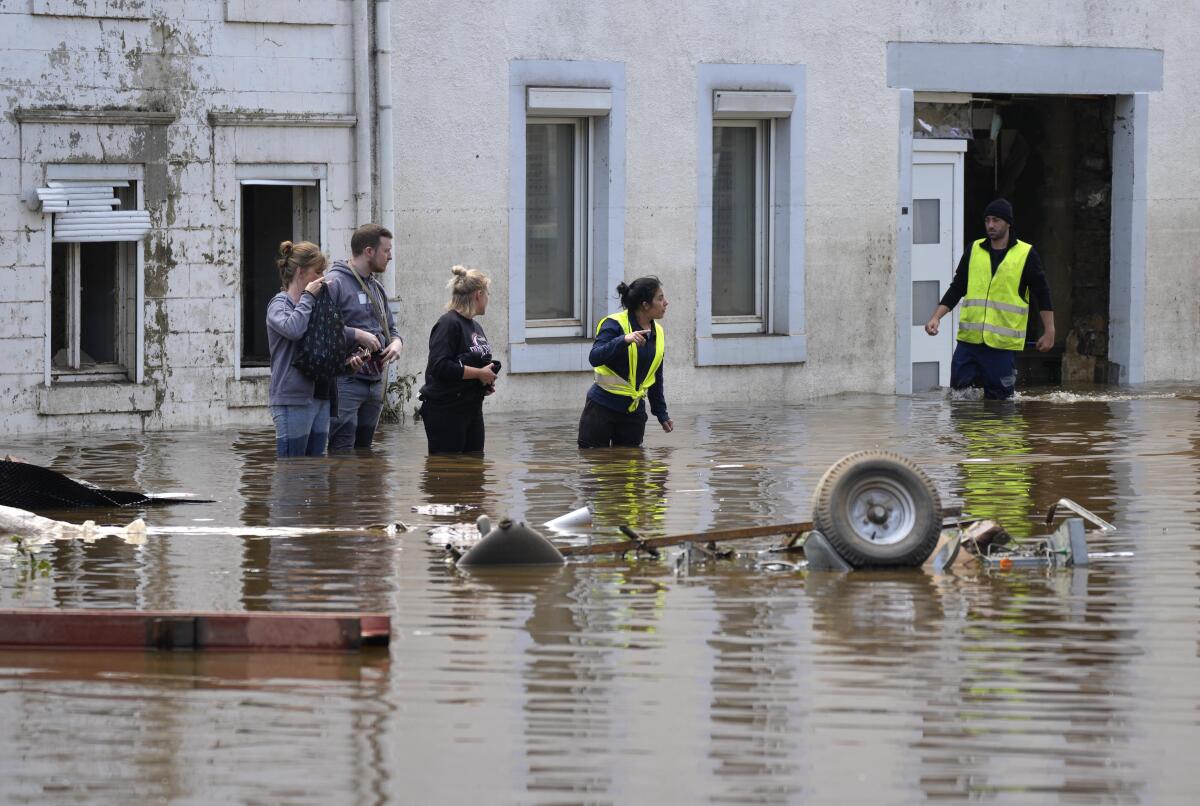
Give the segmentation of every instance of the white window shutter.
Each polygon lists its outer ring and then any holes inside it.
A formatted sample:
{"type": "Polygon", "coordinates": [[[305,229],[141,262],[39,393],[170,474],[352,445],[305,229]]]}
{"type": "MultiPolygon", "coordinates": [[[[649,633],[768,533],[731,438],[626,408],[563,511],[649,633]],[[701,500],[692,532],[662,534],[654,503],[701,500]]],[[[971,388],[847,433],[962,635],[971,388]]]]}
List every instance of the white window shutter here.
{"type": "Polygon", "coordinates": [[[612,107],[612,92],[609,88],[528,87],[526,113],[530,117],[560,117],[588,117],[609,115],[612,107]]]}
{"type": "Polygon", "coordinates": [[[796,94],[788,91],[734,91],[718,90],[713,93],[713,119],[724,119],[782,118],[791,116],[795,104],[796,94]]]}
{"type": "Polygon", "coordinates": [[[118,210],[120,203],[113,190],[118,187],[128,187],[128,181],[106,180],[66,181],[49,181],[49,187],[36,189],[44,212],[54,213],[53,241],[60,242],[141,241],[150,231],[150,218],[147,210],[118,210]]]}

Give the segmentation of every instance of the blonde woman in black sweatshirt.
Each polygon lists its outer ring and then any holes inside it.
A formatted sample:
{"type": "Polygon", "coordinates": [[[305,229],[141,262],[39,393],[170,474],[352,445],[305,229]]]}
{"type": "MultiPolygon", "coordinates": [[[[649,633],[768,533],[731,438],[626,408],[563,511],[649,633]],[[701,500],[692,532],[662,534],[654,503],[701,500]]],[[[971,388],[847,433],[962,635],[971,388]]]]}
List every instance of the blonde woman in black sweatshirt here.
{"type": "Polygon", "coordinates": [[[477,318],[485,313],[488,305],[490,280],[483,272],[457,265],[450,269],[453,276],[448,285],[452,295],[445,312],[431,330],[424,386],[420,390],[422,405],[420,412],[427,436],[429,453],[483,452],[485,437],[482,403],[484,397],[493,393],[500,363],[492,359],[490,345],[477,318]]]}

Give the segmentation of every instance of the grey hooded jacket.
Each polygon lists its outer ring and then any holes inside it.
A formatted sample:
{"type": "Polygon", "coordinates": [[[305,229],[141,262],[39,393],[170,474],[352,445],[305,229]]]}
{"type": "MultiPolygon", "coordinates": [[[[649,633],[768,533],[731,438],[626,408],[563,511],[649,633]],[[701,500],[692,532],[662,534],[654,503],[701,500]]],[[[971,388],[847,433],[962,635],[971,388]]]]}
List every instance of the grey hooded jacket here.
{"type": "MultiPolygon", "coordinates": [[[[343,260],[337,260],[326,274],[326,290],[342,316],[348,346],[354,346],[354,329],[361,329],[372,333],[379,339],[381,348],[386,346],[393,338],[401,338],[388,305],[385,289],[374,276],[364,279],[361,285],[355,274],[353,267],[343,260]],[[387,332],[382,328],[376,311],[381,309],[386,319],[387,332]]],[[[355,377],[373,381],[381,378],[381,373],[371,371],[371,363],[366,363],[355,377]]]]}
{"type": "Polygon", "coordinates": [[[298,302],[293,302],[286,292],[281,291],[269,301],[266,318],[271,366],[269,396],[269,405],[303,405],[311,402],[314,396],[314,382],[292,366],[299,341],[307,329],[314,299],[308,292],[304,292],[298,302]]]}

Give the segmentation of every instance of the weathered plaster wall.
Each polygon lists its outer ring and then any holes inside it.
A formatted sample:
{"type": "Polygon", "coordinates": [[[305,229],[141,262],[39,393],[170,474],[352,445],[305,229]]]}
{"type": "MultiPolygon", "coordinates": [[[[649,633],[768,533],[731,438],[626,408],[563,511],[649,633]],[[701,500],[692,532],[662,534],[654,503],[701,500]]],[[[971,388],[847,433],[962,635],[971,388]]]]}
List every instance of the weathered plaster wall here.
{"type": "MultiPolygon", "coordinates": [[[[1200,16],[1175,4],[1016,0],[999,7],[983,0],[872,0],[804,7],[707,1],[684,4],[534,2],[517,4],[456,4],[462,13],[446,13],[444,3],[412,2],[397,10],[394,27],[398,225],[403,318],[408,331],[424,334],[442,300],[446,268],[459,261],[480,266],[494,277],[492,308],[483,321],[494,344],[507,344],[507,128],[505,76],[512,59],[594,60],[625,63],[627,92],[625,276],[653,273],[663,278],[669,300],[667,385],[669,401],[796,400],[845,389],[889,393],[894,387],[894,263],[898,129],[896,91],[885,86],[887,41],[976,42],[1160,49],[1166,51],[1165,90],[1152,96],[1148,307],[1152,309],[1182,295],[1188,304],[1176,307],[1182,330],[1165,339],[1153,321],[1147,336],[1149,377],[1197,377],[1198,275],[1182,245],[1200,220],[1200,184],[1184,143],[1194,90],[1186,79],[1199,65],[1187,42],[1200,16]],[[695,101],[696,64],[703,63],[799,63],[807,66],[806,278],[808,361],[802,365],[702,368],[694,367],[696,162],[695,101]]],[[[588,382],[585,373],[504,377],[501,393],[488,400],[491,410],[579,405],[588,382]]],[[[424,351],[409,350],[405,367],[418,372],[424,351]]]]}
{"type": "Polygon", "coordinates": [[[222,422],[270,423],[264,408],[230,406],[230,397],[265,401],[265,381],[249,381],[230,389],[236,360],[235,325],[239,314],[240,232],[234,163],[321,163],[327,167],[327,232],[332,244],[344,244],[354,224],[350,175],[353,167],[352,128],[212,127],[208,117],[213,110],[344,115],[353,114],[351,0],[313,0],[305,25],[236,20],[286,20],[291,3],[234,4],[228,16],[226,0],[88,0],[0,0],[0,92],[4,113],[0,118],[0,392],[8,431],[189,427],[222,422]],[[144,195],[154,228],[142,247],[145,267],[145,385],[131,392],[120,384],[43,387],[46,282],[46,230],[49,217],[26,208],[22,196],[45,182],[48,163],[115,163],[144,165],[144,195]],[[176,116],[169,125],[18,122],[14,110],[27,108],[170,111],[176,116]]]}

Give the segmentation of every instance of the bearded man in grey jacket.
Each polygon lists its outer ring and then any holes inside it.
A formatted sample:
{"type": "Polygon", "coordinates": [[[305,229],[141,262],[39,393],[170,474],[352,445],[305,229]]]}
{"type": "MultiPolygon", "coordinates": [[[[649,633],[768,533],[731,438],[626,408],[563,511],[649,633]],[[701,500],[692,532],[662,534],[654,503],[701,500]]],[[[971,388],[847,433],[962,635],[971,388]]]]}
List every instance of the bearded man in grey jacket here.
{"type": "Polygon", "coordinates": [[[347,344],[370,352],[370,357],[354,375],[338,377],[338,414],[330,424],[329,452],[370,447],[383,408],[386,366],[400,356],[403,341],[396,328],[383,286],[375,276],[385,271],[392,257],[392,232],[377,224],[364,224],[356,229],[351,238],[352,258],[348,261],[336,261],[325,276],[327,293],[340,312],[346,329],[347,344]]]}

